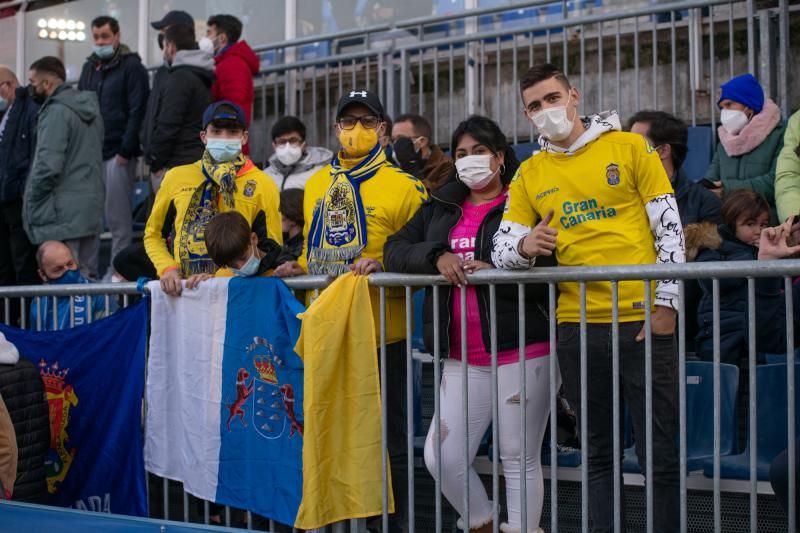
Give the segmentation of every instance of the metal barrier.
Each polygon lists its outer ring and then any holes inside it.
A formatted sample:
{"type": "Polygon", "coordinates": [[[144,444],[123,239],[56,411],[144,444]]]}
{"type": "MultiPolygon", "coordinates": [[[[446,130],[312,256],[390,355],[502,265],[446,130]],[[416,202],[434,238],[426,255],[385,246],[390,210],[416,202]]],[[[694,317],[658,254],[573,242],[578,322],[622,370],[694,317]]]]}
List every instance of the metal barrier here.
{"type": "Polygon", "coordinates": [[[767,94],[779,103],[786,117],[800,93],[789,81],[792,69],[797,67],[797,55],[790,53],[789,23],[798,21],[800,7],[785,0],[757,4],[752,0],[687,0],[625,8],[608,8],[567,17],[567,2],[563,0],[561,13],[548,19],[545,7],[560,4],[543,0],[477,10],[447,17],[431,17],[396,24],[392,27],[379,26],[322,37],[310,37],[257,48],[272,63],[258,74],[257,120],[264,120],[264,128],[284,114],[296,114],[308,124],[309,144],[334,146],[331,108],[344,91],[363,87],[377,91],[390,116],[411,111],[431,118],[435,142],[446,143],[456,124],[471,114],[485,114],[496,120],[514,143],[535,138],[533,128],[521,115],[517,79],[524,67],[548,60],[560,65],[583,94],[581,104],[583,113],[616,108],[624,118],[641,109],[664,109],[684,118],[692,124],[717,124],[717,96],[719,84],[744,71],[756,72],[767,94]],[[333,54],[302,58],[302,47],[321,40],[331,43],[333,54]]]}
{"type": "MultiPolygon", "coordinates": [[[[587,363],[592,346],[587,345],[586,298],[590,282],[611,282],[613,369],[613,501],[614,531],[623,531],[625,486],[641,484],[641,478],[627,476],[623,483],[621,430],[624,423],[621,413],[618,290],[620,281],[641,281],[647,289],[654,279],[678,279],[682,296],[688,280],[711,279],[713,290],[713,435],[714,445],[710,479],[687,472],[687,419],[695,413],[687,413],[687,387],[686,314],[682,299],[678,315],[678,367],[680,531],[787,531],[796,531],[795,506],[789,503],[788,520],[758,514],[764,496],[772,493],[768,485],[759,481],[757,473],[759,422],[757,416],[758,398],[769,391],[757,390],[756,315],[756,278],[782,278],[785,297],[786,329],[786,423],[788,472],[793,473],[796,466],[795,385],[794,320],[791,276],[800,275],[800,260],[679,264],[675,265],[613,266],[582,268],[540,268],[522,272],[484,270],[468,276],[469,285],[488,285],[491,328],[491,388],[492,450],[488,466],[483,459],[483,473],[491,476],[493,531],[500,525],[501,466],[499,458],[497,329],[496,287],[500,285],[517,286],[520,334],[520,398],[525,398],[525,285],[546,284],[548,288],[549,343],[551,356],[557,353],[556,330],[557,286],[564,283],[577,283],[580,288],[581,313],[580,328],[580,388],[587,392],[589,380],[587,363]],[[738,482],[724,479],[721,474],[721,445],[720,280],[746,277],[748,292],[748,428],[749,478],[738,482]],[[723,515],[723,497],[737,491],[749,497],[749,511],[739,510],[746,524],[737,524],[732,516],[723,515]],[[713,498],[713,523],[702,524],[702,517],[690,510],[689,491],[696,495],[709,492],[713,498]]],[[[433,528],[420,526],[420,530],[445,531],[445,511],[441,491],[441,453],[440,388],[442,355],[439,348],[439,338],[450,333],[439,329],[438,307],[446,281],[440,277],[384,273],[372,275],[369,283],[380,292],[380,326],[381,400],[386,414],[387,392],[386,293],[403,287],[406,306],[406,385],[408,485],[408,532],[417,530],[416,493],[430,479],[426,471],[420,474],[415,461],[412,368],[416,353],[412,345],[412,288],[431,287],[434,304],[434,343],[432,356],[434,414],[433,418],[436,465],[433,528]]],[[[551,428],[549,443],[550,464],[543,471],[549,483],[549,507],[543,507],[543,515],[549,515],[549,524],[542,524],[548,531],[589,531],[589,491],[587,394],[582,394],[580,414],[580,467],[566,467],[558,465],[559,451],[556,432],[551,428]],[[569,524],[576,517],[559,509],[559,499],[569,507],[580,501],[580,524],[569,524]],[[572,492],[574,500],[559,498],[560,487],[580,481],[580,494],[572,492]]],[[[135,284],[115,284],[53,287],[0,287],[7,317],[16,300],[22,309],[31,297],[74,297],[80,294],[118,296],[125,299],[136,293],[135,284]]],[[[645,439],[645,471],[652,472],[653,453],[652,335],[646,326],[645,350],[645,384],[646,434],[635,437],[645,439]]],[[[321,289],[331,282],[329,278],[320,276],[286,279],[291,289],[321,289]]],[[[653,479],[644,479],[647,532],[660,529],[653,521],[653,479]]],[[[549,410],[556,412],[556,386],[560,377],[555,363],[549,366],[549,410]]],[[[526,401],[521,404],[521,458],[526,457],[526,448],[539,444],[526,442],[526,401]]],[[[163,518],[170,519],[170,488],[177,484],[163,480],[163,518]]],[[[365,531],[365,520],[333,525],[333,531],[365,531]]],[[[198,521],[189,514],[190,497],[182,491],[183,521],[198,521]]],[[[538,524],[531,523],[521,506],[522,531],[534,531],[538,524]]],[[[388,465],[386,416],[382,421],[384,464],[388,465]]],[[[794,475],[788,475],[789,502],[795,501],[796,489],[794,475]]],[[[645,325],[649,326],[651,316],[649,290],[645,290],[645,325]]],[[[462,324],[466,324],[466,299],[459,301],[462,324]]],[[[202,522],[209,524],[209,503],[204,501],[202,522]]],[[[389,531],[389,514],[381,516],[383,531],[389,531]]],[[[224,508],[224,524],[231,525],[231,509],[224,508]]],[[[467,381],[462,381],[462,402],[469,396],[467,381]]],[[[469,524],[469,501],[464,502],[464,522],[469,524]]],[[[383,501],[388,502],[388,484],[384,475],[383,501]]],[[[520,481],[522,494],[529,494],[524,475],[520,481]]],[[[465,494],[469,493],[469,476],[464,476],[465,494]]],[[[247,527],[253,528],[253,517],[247,513],[247,527]]],[[[464,350],[461,360],[462,369],[468,368],[464,350]]],[[[464,427],[469,426],[469,412],[465,409],[464,427]]],[[[461,331],[462,347],[466,347],[466,331],[461,331]]]]}

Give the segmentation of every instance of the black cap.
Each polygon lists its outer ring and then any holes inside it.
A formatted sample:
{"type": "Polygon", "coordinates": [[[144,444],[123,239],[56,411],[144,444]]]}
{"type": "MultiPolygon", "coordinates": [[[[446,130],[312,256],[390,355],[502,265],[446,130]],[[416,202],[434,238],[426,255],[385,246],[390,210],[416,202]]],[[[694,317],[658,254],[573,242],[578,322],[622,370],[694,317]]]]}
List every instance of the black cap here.
{"type": "Polygon", "coordinates": [[[151,22],[151,26],[156,30],[160,30],[169,26],[176,25],[184,25],[194,27],[194,20],[192,16],[185,11],[177,10],[171,10],[159,21],[151,22]]]}
{"type": "Polygon", "coordinates": [[[384,109],[380,100],[376,94],[370,91],[364,90],[353,90],[344,94],[340,99],[337,108],[336,119],[340,118],[345,108],[351,104],[360,104],[365,106],[377,115],[379,119],[383,119],[385,114],[384,109]]]}

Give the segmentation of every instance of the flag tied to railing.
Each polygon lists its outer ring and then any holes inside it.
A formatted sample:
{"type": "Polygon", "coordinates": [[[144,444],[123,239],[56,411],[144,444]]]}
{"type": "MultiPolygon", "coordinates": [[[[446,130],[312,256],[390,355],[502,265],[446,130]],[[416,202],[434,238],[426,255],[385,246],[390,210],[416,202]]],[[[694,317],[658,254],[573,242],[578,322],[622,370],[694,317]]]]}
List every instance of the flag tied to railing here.
{"type": "Polygon", "coordinates": [[[0,330],[17,348],[22,357],[28,358],[39,367],[49,406],[51,442],[45,465],[50,504],[87,510],[142,516],[147,516],[147,501],[141,439],[141,400],[143,392],[147,323],[147,302],[139,302],[109,317],[87,325],[55,332],[33,332],[0,325],[0,330]]]}
{"type": "Polygon", "coordinates": [[[155,281],[149,285],[152,295],[152,317],[146,393],[147,409],[146,421],[145,462],[148,471],[163,477],[183,482],[186,491],[202,499],[252,511],[285,524],[293,524],[300,504],[302,490],[303,402],[303,364],[293,350],[300,331],[300,321],[297,317],[304,309],[282,282],[272,278],[216,278],[203,283],[197,290],[184,290],[180,297],[166,296],[155,281]]]}

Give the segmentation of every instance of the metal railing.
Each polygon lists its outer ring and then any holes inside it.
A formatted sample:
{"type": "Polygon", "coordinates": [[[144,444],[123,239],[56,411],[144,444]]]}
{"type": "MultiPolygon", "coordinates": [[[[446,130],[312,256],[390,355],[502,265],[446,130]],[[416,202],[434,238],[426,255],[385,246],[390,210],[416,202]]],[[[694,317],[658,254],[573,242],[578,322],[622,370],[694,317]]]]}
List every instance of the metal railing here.
{"type": "MultiPolygon", "coordinates": [[[[785,520],[764,506],[764,498],[772,494],[769,485],[759,481],[757,444],[762,422],[757,419],[758,399],[771,392],[757,390],[756,313],[756,279],[781,277],[785,295],[786,367],[788,473],[796,469],[795,385],[794,320],[791,276],[800,276],[800,260],[667,265],[539,268],[522,272],[486,270],[467,276],[469,285],[488,286],[491,323],[491,378],[492,448],[489,460],[477,459],[486,478],[491,477],[494,532],[500,524],[501,466],[499,451],[497,329],[496,287],[517,286],[520,336],[520,398],[527,398],[525,387],[525,320],[533,306],[525,301],[525,287],[530,284],[547,284],[550,355],[558,355],[557,332],[557,292],[560,284],[571,283],[579,286],[581,308],[580,333],[580,390],[587,391],[591,378],[586,365],[594,347],[587,344],[586,296],[593,282],[610,282],[611,291],[613,372],[613,511],[615,531],[621,531],[626,488],[641,484],[641,478],[622,476],[622,399],[619,387],[622,368],[619,333],[618,290],[620,282],[642,281],[646,300],[644,322],[648,326],[651,318],[649,288],[653,279],[678,279],[682,296],[689,280],[712,279],[713,315],[713,456],[710,461],[713,471],[709,479],[687,471],[687,420],[696,414],[687,411],[687,364],[686,313],[682,297],[677,326],[678,436],[680,515],[680,532],[692,531],[689,519],[701,531],[796,531],[795,506],[796,488],[793,474],[788,476],[789,507],[785,520]],[[732,278],[747,279],[747,327],[749,335],[747,361],[740,369],[748,374],[747,406],[749,477],[743,481],[729,481],[722,476],[720,312],[720,281],[732,278]],[[736,517],[723,514],[723,502],[735,492],[749,496],[749,509],[740,509],[742,523],[735,523],[736,517]],[[711,494],[712,517],[691,510],[690,489],[695,500],[698,494],[711,494]]],[[[406,385],[408,485],[408,531],[443,531],[448,522],[441,490],[441,364],[444,359],[439,347],[439,339],[451,333],[439,328],[439,304],[449,285],[442,277],[383,273],[370,276],[370,285],[380,292],[381,318],[379,353],[381,364],[381,400],[386,414],[387,391],[386,292],[403,287],[406,306],[406,385]],[[433,527],[425,527],[418,512],[420,500],[414,496],[431,482],[428,473],[415,461],[412,369],[413,361],[421,357],[413,347],[412,290],[424,286],[432,291],[434,335],[429,371],[433,373],[433,417],[435,458],[433,527]]],[[[559,445],[553,425],[545,448],[549,448],[550,464],[542,467],[549,484],[549,505],[543,509],[543,527],[550,531],[589,530],[588,394],[583,394],[579,405],[580,465],[576,467],[559,466],[559,445]],[[574,506],[580,500],[580,524],[569,524],[574,517],[560,510],[559,504],[574,506]],[[571,492],[574,500],[565,500],[560,488],[578,483],[581,492],[571,492]]],[[[23,308],[34,297],[75,297],[79,295],[105,295],[127,298],[138,292],[134,284],[96,285],[51,287],[2,287],[0,292],[7,318],[10,308],[23,308]]],[[[652,335],[646,326],[645,351],[645,378],[646,428],[644,437],[646,453],[644,471],[652,473],[653,447],[652,335]]],[[[316,275],[284,280],[291,289],[324,289],[332,279],[316,275]]],[[[659,529],[653,522],[653,479],[644,479],[646,530],[659,529]]],[[[558,370],[552,359],[549,372],[549,410],[556,413],[558,370]]],[[[170,488],[177,484],[163,479],[163,510],[166,519],[177,506],[170,499],[170,488]]],[[[521,402],[521,458],[526,457],[526,448],[540,444],[525,441],[526,402],[521,402]]],[[[365,531],[365,520],[334,525],[334,531],[365,531]]],[[[189,495],[182,493],[183,521],[201,520],[190,515],[189,495]]],[[[522,505],[522,530],[534,530],[536,526],[526,515],[522,505]]],[[[384,461],[388,465],[386,421],[383,417],[384,461]]],[[[209,503],[204,502],[202,521],[209,524],[209,503]]],[[[457,303],[465,325],[466,306],[463,298],[457,303]]],[[[462,519],[469,524],[469,501],[465,501],[462,519]]],[[[469,391],[465,380],[462,384],[462,400],[465,404],[469,391]]],[[[225,508],[224,524],[231,525],[231,509],[225,508]]],[[[384,475],[383,498],[386,503],[389,489],[384,475]]],[[[390,517],[385,512],[381,519],[386,532],[390,517]]],[[[247,514],[247,526],[253,528],[252,515],[247,514]]],[[[465,476],[465,493],[469,493],[469,478],[465,476]]],[[[521,480],[522,494],[531,493],[521,480]]],[[[469,412],[465,412],[465,424],[469,425],[469,412]]],[[[466,369],[466,357],[460,363],[466,369]]]]}
{"type": "Polygon", "coordinates": [[[378,91],[390,116],[411,111],[431,118],[435,142],[446,143],[456,124],[471,114],[485,114],[496,120],[514,143],[535,138],[532,126],[522,118],[517,83],[523,68],[547,60],[561,66],[582,93],[582,113],[616,108],[624,119],[640,109],[659,109],[672,112],[692,124],[718,124],[717,96],[719,85],[731,77],[747,71],[755,73],[769,95],[780,105],[785,117],[796,104],[799,91],[789,82],[797,61],[791,50],[789,22],[797,19],[800,7],[783,0],[757,4],[752,0],[689,0],[571,14],[564,0],[560,14],[547,16],[537,8],[559,4],[541,1],[476,10],[452,16],[427,17],[397,24],[391,28],[381,26],[324,37],[309,37],[258,48],[286,61],[265,67],[258,76],[257,119],[268,125],[284,114],[299,115],[308,125],[310,144],[333,146],[331,108],[345,89],[366,87],[378,91]],[[304,47],[313,42],[327,43],[329,49],[319,56],[304,54],[304,47]],[[338,47],[349,40],[357,42],[348,50],[338,47]]]}

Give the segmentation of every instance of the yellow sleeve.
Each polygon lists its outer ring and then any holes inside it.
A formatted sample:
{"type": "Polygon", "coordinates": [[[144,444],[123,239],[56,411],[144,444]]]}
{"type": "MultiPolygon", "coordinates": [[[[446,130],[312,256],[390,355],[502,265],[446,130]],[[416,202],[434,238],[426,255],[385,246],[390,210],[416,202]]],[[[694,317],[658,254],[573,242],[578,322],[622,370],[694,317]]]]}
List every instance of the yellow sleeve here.
{"type": "Polygon", "coordinates": [[[267,237],[283,246],[281,216],[279,211],[280,199],[280,194],[276,185],[272,179],[264,175],[263,181],[266,187],[266,194],[262,195],[262,204],[260,207],[264,212],[266,216],[266,221],[267,237]]]}
{"type": "Polygon", "coordinates": [[[639,138],[634,141],[633,148],[634,178],[643,206],[656,197],[674,193],[672,186],[656,151],[643,136],[636,136],[639,138]]]}
{"type": "Polygon", "coordinates": [[[163,236],[163,230],[170,213],[170,208],[174,209],[172,201],[172,169],[165,174],[162,184],[156,195],[152,211],[146,224],[143,240],[147,254],[154,265],[160,278],[169,269],[180,268],[180,265],[169,252],[166,241],[163,236]]]}
{"type": "Polygon", "coordinates": [[[400,208],[397,212],[397,216],[394,229],[391,233],[393,234],[403,228],[410,219],[414,216],[421,205],[428,200],[428,192],[423,183],[416,178],[405,176],[413,182],[413,186],[406,188],[405,194],[400,208]]]}
{"type": "Polygon", "coordinates": [[[302,252],[298,259],[298,264],[306,273],[308,272],[307,253],[308,242],[315,205],[319,198],[318,192],[314,188],[312,183],[313,177],[306,185],[303,201],[304,224],[303,233],[304,238],[302,252]]]}
{"type": "Polygon", "coordinates": [[[504,211],[503,221],[518,224],[529,228],[535,226],[538,221],[539,217],[534,208],[531,198],[529,197],[520,167],[515,174],[509,187],[508,197],[504,211]]]}

